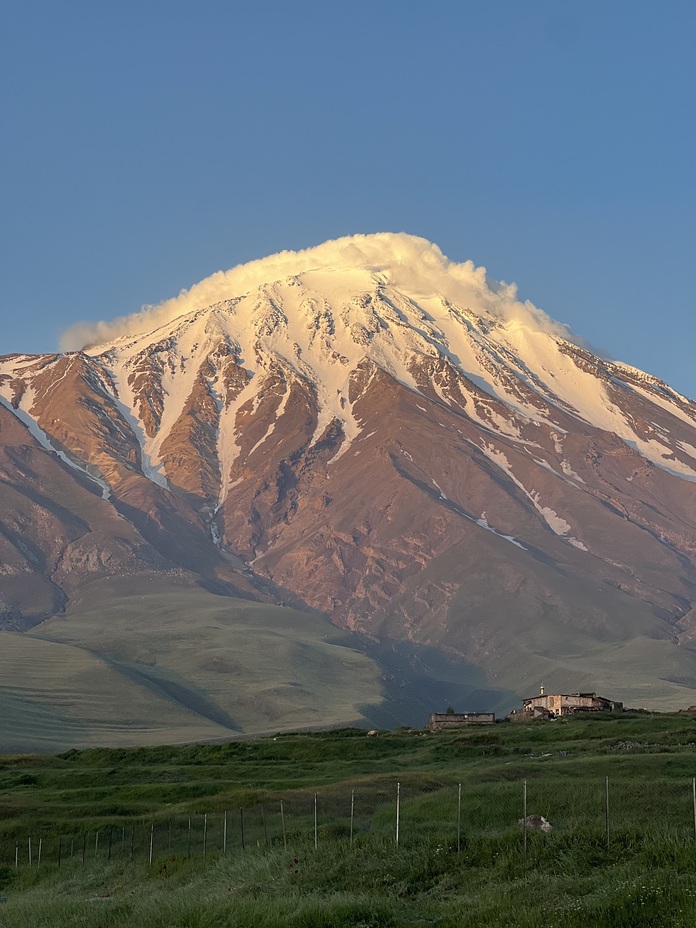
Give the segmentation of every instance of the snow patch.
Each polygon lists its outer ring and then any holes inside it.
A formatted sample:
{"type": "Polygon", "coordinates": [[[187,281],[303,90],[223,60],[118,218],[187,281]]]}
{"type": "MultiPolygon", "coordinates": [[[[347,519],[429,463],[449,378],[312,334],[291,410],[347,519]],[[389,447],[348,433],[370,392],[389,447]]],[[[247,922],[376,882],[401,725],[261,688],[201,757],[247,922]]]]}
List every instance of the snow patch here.
{"type": "Polygon", "coordinates": [[[564,474],[569,477],[579,482],[584,484],[585,482],[572,468],[568,460],[561,460],[561,468],[564,474]]]}
{"type": "Polygon", "coordinates": [[[524,546],[512,536],[501,533],[490,525],[485,517],[485,513],[484,512],[478,520],[474,520],[476,524],[495,535],[509,542],[522,550],[527,550],[524,546]]]}
{"type": "MultiPolygon", "coordinates": [[[[162,471],[162,464],[154,466],[146,449],[147,436],[140,421],[135,414],[134,408],[128,406],[115,395],[111,395],[112,401],[131,428],[139,444],[142,473],[145,477],[163,488],[168,489],[168,482],[162,471]]],[[[120,388],[117,394],[122,395],[120,388]]]]}
{"type": "MultiPolygon", "coordinates": [[[[247,455],[247,459],[272,435],[276,427],[277,423],[282,417],[287,405],[290,394],[290,387],[286,384],[287,387],[276,412],[275,417],[270,423],[265,434],[250,450],[247,455]]],[[[258,400],[258,393],[254,398],[255,402],[258,400]]]]}
{"type": "Polygon", "coordinates": [[[506,473],[509,477],[522,491],[532,503],[542,517],[549,528],[557,535],[577,547],[583,546],[574,536],[570,535],[571,525],[551,508],[541,504],[539,491],[528,491],[519,479],[513,473],[506,455],[492,445],[484,444],[481,448],[484,454],[506,473]]]}
{"type": "MultiPolygon", "coordinates": [[[[102,478],[93,473],[94,467],[90,470],[78,464],[70,458],[61,450],[53,446],[48,435],[42,430],[34,418],[22,408],[14,408],[4,396],[0,396],[0,402],[24,424],[32,435],[44,449],[54,454],[69,467],[78,472],[100,487],[102,498],[108,501],[111,497],[110,487],[102,478]]],[[[33,402],[33,392],[30,388],[25,395],[30,406],[33,402]]]]}
{"type": "Polygon", "coordinates": [[[446,501],[449,499],[448,498],[443,492],[439,485],[435,480],[431,478],[432,483],[439,493],[441,499],[446,501]]]}
{"type": "Polygon", "coordinates": [[[540,495],[538,492],[533,491],[527,494],[548,525],[554,533],[560,536],[564,536],[569,534],[571,527],[569,523],[558,515],[552,508],[543,506],[539,503],[540,495]]]}

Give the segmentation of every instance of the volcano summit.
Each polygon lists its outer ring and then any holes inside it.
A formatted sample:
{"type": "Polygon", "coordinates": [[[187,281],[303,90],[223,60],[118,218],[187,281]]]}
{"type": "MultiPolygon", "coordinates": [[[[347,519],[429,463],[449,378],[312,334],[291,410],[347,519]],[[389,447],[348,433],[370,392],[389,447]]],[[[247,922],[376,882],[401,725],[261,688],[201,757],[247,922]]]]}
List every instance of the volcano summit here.
{"type": "MultiPolygon", "coordinates": [[[[0,357],[0,612],[15,659],[7,665],[28,667],[39,648],[92,659],[181,713],[178,724],[121,718],[118,739],[186,737],[377,717],[385,708],[405,722],[410,695],[423,706],[455,688],[469,709],[503,707],[541,682],[561,690],[598,688],[628,703],[660,708],[696,702],[696,405],[653,376],[602,358],[506,285],[490,286],[482,268],[450,262],[433,244],[411,236],[382,234],[347,238],[298,253],[284,253],[215,275],[172,300],[113,323],[74,327],[65,339],[75,349],[62,354],[0,357]],[[250,669],[241,658],[239,628],[211,644],[200,623],[211,603],[221,611],[246,608],[245,642],[254,642],[254,616],[266,609],[254,651],[262,654],[269,629],[286,636],[292,624],[315,623],[304,653],[295,639],[270,679],[262,661],[250,669]],[[294,678],[325,657],[318,643],[335,637],[331,677],[313,689],[294,678]],[[362,694],[338,668],[363,674],[362,694]],[[267,704],[266,717],[250,710],[267,704]]],[[[43,690],[23,691],[20,677],[10,688],[17,716],[47,708],[43,690]]],[[[109,738],[66,703],[61,724],[77,726],[85,742],[109,738]]]]}

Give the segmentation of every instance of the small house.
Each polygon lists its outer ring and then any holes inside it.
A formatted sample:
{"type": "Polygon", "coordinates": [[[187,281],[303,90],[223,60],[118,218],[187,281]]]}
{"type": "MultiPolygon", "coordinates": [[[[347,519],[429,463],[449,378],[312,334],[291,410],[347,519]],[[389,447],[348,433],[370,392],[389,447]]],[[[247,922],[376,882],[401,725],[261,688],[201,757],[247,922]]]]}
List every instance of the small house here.
{"type": "Polygon", "coordinates": [[[453,713],[435,713],[430,715],[429,724],[429,729],[434,731],[439,730],[465,727],[470,725],[483,724],[491,724],[495,722],[495,714],[484,712],[460,713],[453,713]]]}
{"type": "Polygon", "coordinates": [[[602,697],[593,692],[580,692],[569,694],[546,694],[542,685],[539,695],[524,699],[522,708],[514,710],[507,717],[512,721],[527,721],[538,718],[545,718],[550,719],[574,714],[578,712],[623,712],[623,703],[602,697]]]}

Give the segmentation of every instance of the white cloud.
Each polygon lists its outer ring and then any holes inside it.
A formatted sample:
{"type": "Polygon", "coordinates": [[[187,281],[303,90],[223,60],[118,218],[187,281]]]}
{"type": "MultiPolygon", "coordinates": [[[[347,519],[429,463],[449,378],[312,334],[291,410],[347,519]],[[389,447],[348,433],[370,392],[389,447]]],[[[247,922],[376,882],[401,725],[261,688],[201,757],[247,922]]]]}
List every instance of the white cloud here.
{"type": "Polygon", "coordinates": [[[556,322],[529,301],[518,301],[516,284],[488,282],[485,267],[477,267],[470,261],[456,263],[445,256],[437,246],[424,239],[403,233],[379,233],[340,238],[303,251],[286,251],[215,273],[176,296],[155,306],[146,306],[134,314],[96,323],[83,322],[70,327],[61,338],[61,348],[71,350],[108,341],[122,335],[133,335],[146,332],[191,311],[250,292],[261,285],[316,269],[360,267],[380,275],[390,283],[412,295],[437,293],[457,304],[507,320],[550,332],[574,341],[578,341],[564,325],[556,322]]]}

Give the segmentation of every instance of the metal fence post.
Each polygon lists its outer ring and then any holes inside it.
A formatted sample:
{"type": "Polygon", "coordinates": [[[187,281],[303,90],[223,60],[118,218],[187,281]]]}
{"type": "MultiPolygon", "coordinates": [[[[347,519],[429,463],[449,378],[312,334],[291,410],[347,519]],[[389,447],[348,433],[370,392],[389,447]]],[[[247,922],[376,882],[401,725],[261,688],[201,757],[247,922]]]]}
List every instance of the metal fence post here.
{"type": "Polygon", "coordinates": [[[692,780],[692,792],[693,804],[694,826],[694,838],[696,841],[696,776],[692,780]]]}
{"type": "Polygon", "coordinates": [[[527,854],[527,782],[525,778],[523,782],[523,845],[524,853],[527,854]]]}
{"type": "Polygon", "coordinates": [[[397,848],[399,846],[400,836],[400,782],[397,783],[396,808],[396,815],[395,838],[395,842],[397,848]]]}
{"type": "Polygon", "coordinates": [[[460,852],[461,848],[461,816],[462,794],[462,785],[460,782],[458,785],[458,794],[457,817],[457,852],[460,852]]]}
{"type": "Polygon", "coordinates": [[[206,812],[204,815],[203,840],[203,853],[204,859],[207,855],[207,837],[208,817],[206,812]]]}
{"type": "Polygon", "coordinates": [[[314,845],[316,851],[318,844],[317,814],[317,794],[315,791],[314,796],[314,845]]]}
{"type": "Polygon", "coordinates": [[[605,820],[606,842],[607,849],[609,849],[610,842],[609,821],[609,779],[607,775],[605,778],[605,820]]]}
{"type": "Polygon", "coordinates": [[[39,869],[41,865],[42,849],[42,838],[40,838],[39,841],[38,852],[37,867],[39,867],[39,869]]]}
{"type": "Polygon", "coordinates": [[[32,865],[32,841],[31,837],[29,837],[28,842],[28,858],[29,866],[31,869],[32,865]]]}
{"type": "Polygon", "coordinates": [[[283,841],[284,848],[287,849],[287,843],[285,823],[284,809],[284,805],[283,800],[280,800],[280,810],[281,822],[283,841]]]}
{"type": "Polygon", "coordinates": [[[355,792],[353,788],[351,791],[350,822],[350,846],[352,847],[353,842],[354,824],[354,794],[355,792]]]}
{"type": "Polygon", "coordinates": [[[150,833],[149,852],[149,865],[152,866],[153,859],[154,841],[154,821],[151,825],[150,833]]]}
{"type": "Polygon", "coordinates": [[[189,816],[188,820],[187,843],[187,858],[190,859],[191,855],[191,819],[189,816]]]}
{"type": "Polygon", "coordinates": [[[240,807],[240,815],[241,837],[241,842],[242,850],[245,850],[245,843],[244,820],[244,812],[243,807],[240,807]]]}
{"type": "Polygon", "coordinates": [[[225,810],[223,820],[223,856],[225,856],[227,852],[227,824],[228,814],[225,810]]]}

